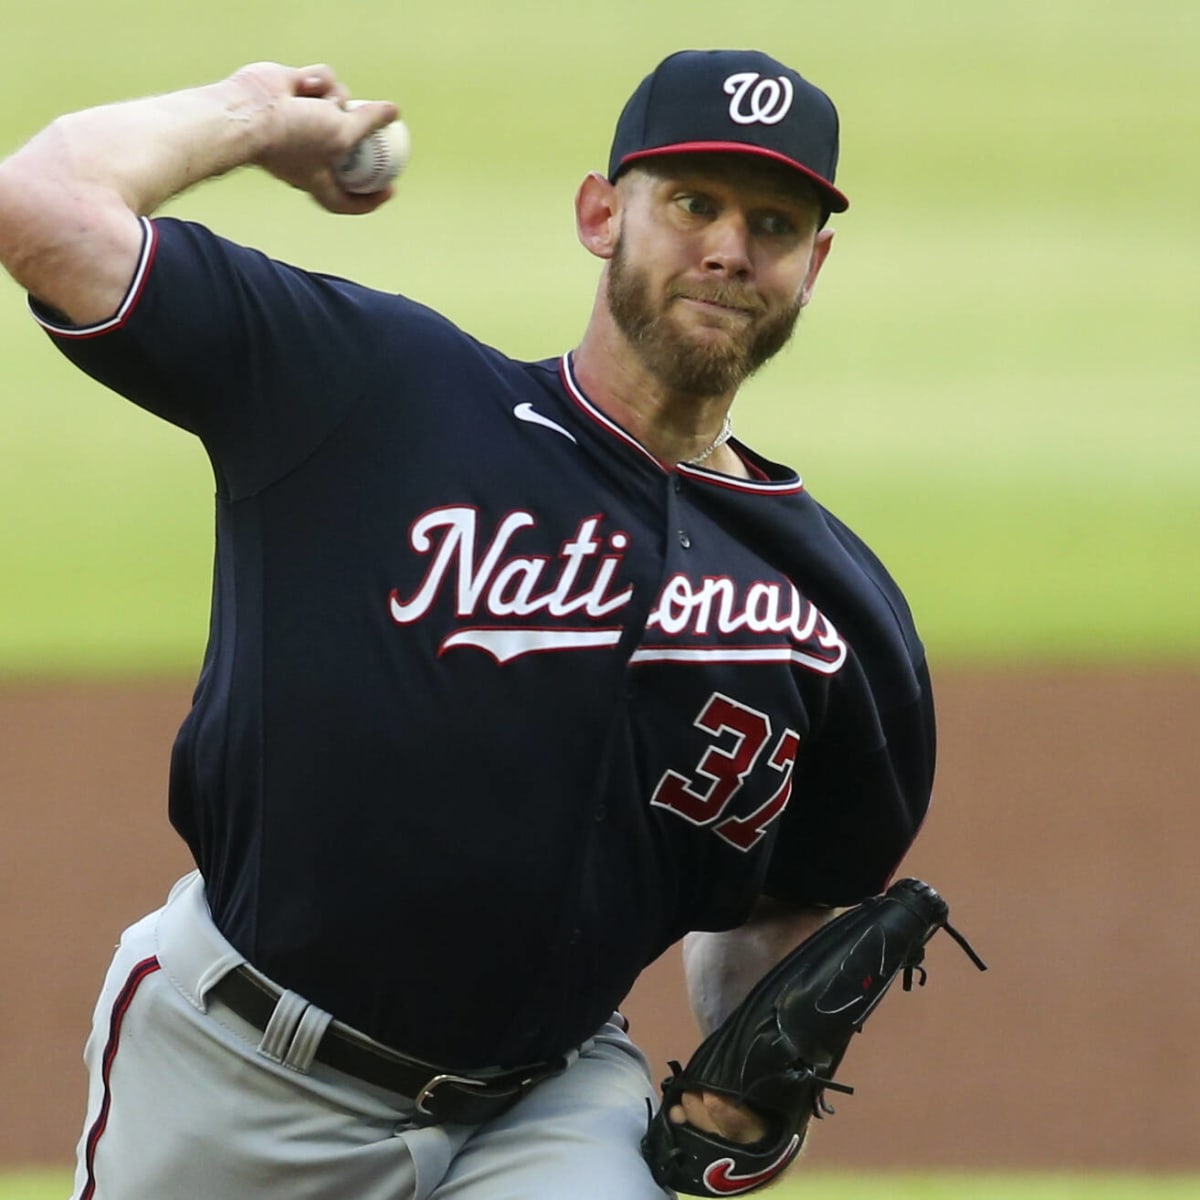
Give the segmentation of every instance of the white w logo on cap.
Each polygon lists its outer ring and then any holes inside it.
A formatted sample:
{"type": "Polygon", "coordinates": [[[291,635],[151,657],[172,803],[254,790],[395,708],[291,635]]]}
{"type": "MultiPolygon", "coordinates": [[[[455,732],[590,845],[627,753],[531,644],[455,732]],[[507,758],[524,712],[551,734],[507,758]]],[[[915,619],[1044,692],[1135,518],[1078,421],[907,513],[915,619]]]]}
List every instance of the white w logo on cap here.
{"type": "Polygon", "coordinates": [[[741,126],[757,123],[772,125],[779,123],[789,111],[795,95],[792,81],[785,76],[774,78],[765,78],[754,72],[742,72],[729,76],[724,82],[723,91],[732,97],[729,107],[730,118],[741,126]]]}

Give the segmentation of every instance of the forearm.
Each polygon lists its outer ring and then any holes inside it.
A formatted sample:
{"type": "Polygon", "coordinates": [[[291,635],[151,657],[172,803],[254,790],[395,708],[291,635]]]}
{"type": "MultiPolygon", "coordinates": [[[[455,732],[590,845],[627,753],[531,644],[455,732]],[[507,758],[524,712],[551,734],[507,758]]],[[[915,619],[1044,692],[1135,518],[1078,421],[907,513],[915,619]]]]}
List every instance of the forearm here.
{"type": "Polygon", "coordinates": [[[88,109],[60,117],[9,160],[27,178],[40,178],[48,189],[66,187],[90,191],[98,200],[111,196],[135,215],[149,215],[164,202],[197,183],[255,161],[269,143],[272,116],[279,103],[249,76],[240,73],[220,82],[161,95],[88,109]]]}
{"type": "Polygon", "coordinates": [[[683,943],[684,969],[691,1009],[704,1036],[713,1031],[772,967],[834,915],[839,910],[789,907],[765,899],[760,902],[750,920],[737,929],[721,933],[699,932],[688,934],[683,943]]]}
{"type": "Polygon", "coordinates": [[[21,286],[82,324],[111,314],[128,285],[142,245],[138,219],[188,187],[246,164],[257,163],[285,182],[306,191],[330,211],[353,214],[371,212],[390,197],[390,188],[367,196],[353,196],[340,189],[332,167],[361,137],[395,117],[395,105],[375,101],[349,112],[344,106],[348,92],[327,67],[291,68],[268,62],[243,68],[222,82],[62,116],[0,166],[0,261],[21,286]]]}
{"type": "Polygon", "coordinates": [[[126,286],[140,240],[136,217],[154,212],[165,200],[200,181],[254,160],[269,137],[270,112],[254,89],[234,78],[221,83],[77,112],[59,118],[0,166],[0,259],[21,286],[53,303],[87,317],[104,315],[79,299],[77,279],[86,279],[88,290],[99,293],[101,309],[115,301],[126,286]]]}

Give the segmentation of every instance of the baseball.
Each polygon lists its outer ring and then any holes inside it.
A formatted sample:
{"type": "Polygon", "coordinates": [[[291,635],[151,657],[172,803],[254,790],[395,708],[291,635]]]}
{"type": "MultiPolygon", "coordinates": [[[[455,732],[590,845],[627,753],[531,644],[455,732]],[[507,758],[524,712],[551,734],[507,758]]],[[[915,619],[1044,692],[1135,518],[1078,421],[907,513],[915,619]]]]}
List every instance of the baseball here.
{"type": "MultiPolygon", "coordinates": [[[[405,169],[411,153],[411,138],[406,124],[398,119],[387,126],[374,132],[354,145],[344,158],[334,166],[334,175],[340,186],[348,193],[367,194],[382,190],[405,169]]],[[[358,107],[364,101],[347,101],[346,108],[358,107]]]]}

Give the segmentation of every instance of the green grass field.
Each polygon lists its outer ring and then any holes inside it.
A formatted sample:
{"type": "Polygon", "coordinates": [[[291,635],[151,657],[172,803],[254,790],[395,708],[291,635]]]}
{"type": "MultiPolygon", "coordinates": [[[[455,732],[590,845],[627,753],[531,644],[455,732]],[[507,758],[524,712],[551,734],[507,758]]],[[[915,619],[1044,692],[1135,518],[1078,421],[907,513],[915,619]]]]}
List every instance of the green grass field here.
{"type": "MultiPolygon", "coordinates": [[[[570,198],[585,170],[603,165],[616,109],[642,73],[677,45],[760,44],[795,62],[837,97],[844,127],[840,182],[852,197],[831,262],[796,344],[747,389],[735,412],[739,435],[800,469],[813,491],[864,532],[908,589],[934,655],[963,662],[1200,660],[1194,597],[1200,584],[1200,228],[1194,218],[1200,124],[1200,9],[1190,0],[1056,0],[1010,6],[907,4],[878,0],[809,9],[775,0],[733,10],[714,2],[609,3],[602,21],[582,4],[468,2],[380,11],[377,5],[293,3],[284,22],[268,7],[213,0],[204,21],[130,0],[97,7],[74,0],[51,8],[23,5],[6,22],[10,93],[22,97],[0,117],[0,149],[10,149],[63,109],[214,79],[253,58],[333,62],[360,94],[396,97],[414,131],[414,159],[393,206],[369,220],[338,219],[253,172],[195,190],[172,208],[281,257],[409,293],[442,309],[478,336],[521,356],[551,356],[574,343],[588,311],[597,267],[574,241],[570,198]]],[[[0,675],[193,669],[200,657],[208,594],[211,477],[197,446],[73,374],[30,324],[17,288],[0,280],[0,567],[0,675]]]]}
{"type": "MultiPolygon", "coordinates": [[[[775,1200],[1196,1200],[1200,1195],[1200,1176],[1106,1176],[1065,1174],[1006,1176],[951,1174],[889,1174],[853,1176],[823,1173],[805,1175],[800,1173],[763,1194],[775,1200]]],[[[0,1177],[0,1200],[65,1200],[70,1190],[70,1176],[63,1173],[43,1172],[0,1177]]]]}

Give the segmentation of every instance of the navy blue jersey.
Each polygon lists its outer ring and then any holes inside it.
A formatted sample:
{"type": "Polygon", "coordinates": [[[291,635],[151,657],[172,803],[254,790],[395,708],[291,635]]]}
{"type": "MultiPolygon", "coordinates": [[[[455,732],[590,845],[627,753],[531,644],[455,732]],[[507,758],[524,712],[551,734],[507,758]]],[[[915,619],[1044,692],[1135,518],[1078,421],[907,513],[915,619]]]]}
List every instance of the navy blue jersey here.
{"type": "Polygon", "coordinates": [[[573,378],[571,360],[514,362],[413,301],[283,265],[185,222],[147,221],[144,254],[126,301],[110,323],[73,330],[40,313],[66,355],[98,380],[202,439],[217,476],[217,543],[211,633],[194,701],[172,753],[170,815],[201,868],[217,926],[263,972],[378,1039],[433,1062],[464,1068],[538,1060],[587,1037],[623,998],[642,968],[686,931],[737,926],[762,892],[795,903],[850,904],[883,888],[925,814],[932,778],[935,728],[923,653],[901,593],[865,546],[808,495],[796,474],[738,445],[754,480],[658,461],[591,403],[573,378]]]}

